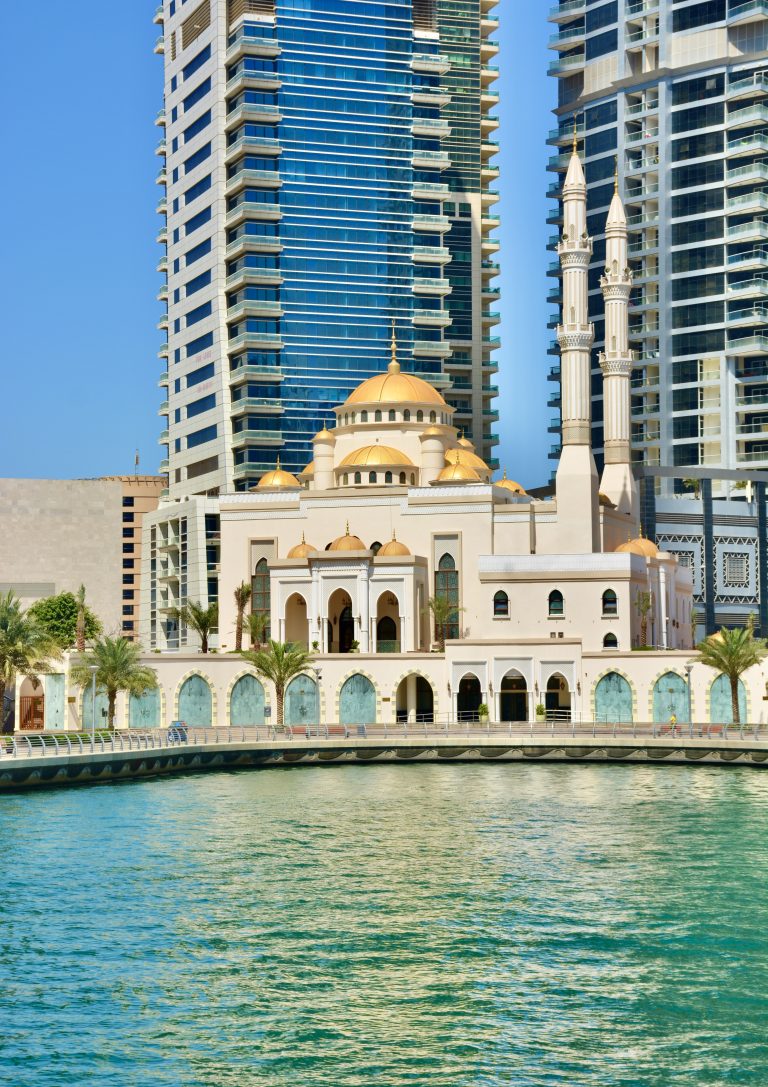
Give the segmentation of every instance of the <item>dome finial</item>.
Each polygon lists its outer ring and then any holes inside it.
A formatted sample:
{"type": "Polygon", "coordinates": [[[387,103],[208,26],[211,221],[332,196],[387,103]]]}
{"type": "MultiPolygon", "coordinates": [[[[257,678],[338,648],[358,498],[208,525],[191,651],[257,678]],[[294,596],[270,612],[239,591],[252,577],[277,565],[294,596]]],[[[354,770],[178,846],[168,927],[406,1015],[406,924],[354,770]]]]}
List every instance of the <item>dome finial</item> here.
{"type": "Polygon", "coordinates": [[[349,521],[347,519],[346,524],[345,531],[345,535],[348,536],[350,535],[349,521]]]}
{"type": "Polygon", "coordinates": [[[573,129],[572,150],[573,154],[577,154],[578,146],[577,123],[577,118],[576,113],[574,113],[573,120],[573,129]]]}
{"type": "Polygon", "coordinates": [[[504,468],[503,473],[503,480],[507,480],[507,472],[506,468],[504,468]]]}
{"type": "Polygon", "coordinates": [[[276,461],[276,470],[280,470],[281,469],[281,465],[280,456],[281,455],[277,454],[276,461]]]}
{"type": "Polygon", "coordinates": [[[394,317],[391,322],[391,328],[392,332],[391,339],[391,360],[388,367],[388,372],[391,374],[396,374],[400,373],[400,366],[397,360],[397,346],[394,317]]]}
{"type": "Polygon", "coordinates": [[[614,193],[618,195],[619,189],[619,164],[618,155],[616,155],[615,158],[614,186],[614,193]]]}

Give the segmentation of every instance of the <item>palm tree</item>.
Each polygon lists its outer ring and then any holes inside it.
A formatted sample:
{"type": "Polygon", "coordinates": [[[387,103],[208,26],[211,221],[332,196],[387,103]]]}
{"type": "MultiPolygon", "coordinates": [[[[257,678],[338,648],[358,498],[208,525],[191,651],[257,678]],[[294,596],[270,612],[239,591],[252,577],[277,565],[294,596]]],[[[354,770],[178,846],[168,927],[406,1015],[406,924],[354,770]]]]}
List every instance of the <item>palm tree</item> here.
{"type": "Polygon", "coordinates": [[[427,607],[423,610],[431,612],[434,621],[435,639],[441,652],[445,652],[445,644],[450,626],[457,621],[459,613],[464,611],[465,609],[449,601],[445,596],[437,595],[429,599],[427,607]]]}
{"type": "Polygon", "coordinates": [[[35,617],[23,609],[19,600],[11,590],[0,598],[0,731],[5,731],[5,725],[8,714],[5,708],[6,691],[14,687],[17,675],[21,674],[37,685],[39,681],[38,674],[48,672],[50,663],[61,657],[62,649],[35,617]]]}
{"type": "Polygon", "coordinates": [[[85,598],[86,592],[84,584],[81,584],[76,594],[77,611],[76,628],[76,648],[78,653],[83,654],[85,650],[86,610],[86,603],[85,598]]]}
{"type": "Polygon", "coordinates": [[[113,638],[105,637],[95,642],[90,653],[81,659],[72,669],[72,681],[84,689],[91,685],[93,674],[90,666],[96,667],[95,677],[97,689],[106,693],[108,701],[108,727],[114,729],[115,706],[117,695],[121,691],[138,696],[158,686],[155,670],[140,664],[141,650],[140,646],[122,637],[113,638]]]}
{"type": "Polygon", "coordinates": [[[207,654],[209,650],[209,640],[211,633],[217,629],[218,623],[218,605],[213,603],[206,607],[196,601],[189,601],[180,608],[171,609],[169,613],[172,618],[192,628],[200,637],[202,654],[207,654]]]}
{"type": "Polygon", "coordinates": [[[262,612],[253,612],[247,617],[251,647],[256,646],[261,647],[265,641],[269,626],[269,616],[262,612]]]}
{"type": "Polygon", "coordinates": [[[739,696],[739,682],[741,675],[751,667],[760,663],[768,652],[768,644],[762,639],[754,637],[754,620],[751,615],[745,628],[722,628],[719,633],[712,636],[701,642],[697,648],[699,661],[728,678],[731,690],[733,724],[740,724],[739,696]]]}
{"type": "Polygon", "coordinates": [[[247,582],[243,582],[234,589],[234,598],[236,605],[237,612],[235,638],[235,652],[242,652],[242,645],[245,609],[252,595],[252,588],[247,582]]]}
{"type": "Polygon", "coordinates": [[[640,618],[641,627],[640,638],[641,646],[646,648],[648,640],[648,622],[653,606],[653,599],[652,594],[648,591],[638,591],[635,603],[636,609],[640,618]]]}
{"type": "Polygon", "coordinates": [[[284,719],[284,698],[287,685],[293,677],[308,670],[312,663],[312,654],[302,646],[295,643],[282,643],[270,640],[266,649],[255,651],[247,651],[243,654],[244,658],[250,661],[259,676],[272,682],[275,688],[276,702],[276,727],[282,730],[284,719]]]}

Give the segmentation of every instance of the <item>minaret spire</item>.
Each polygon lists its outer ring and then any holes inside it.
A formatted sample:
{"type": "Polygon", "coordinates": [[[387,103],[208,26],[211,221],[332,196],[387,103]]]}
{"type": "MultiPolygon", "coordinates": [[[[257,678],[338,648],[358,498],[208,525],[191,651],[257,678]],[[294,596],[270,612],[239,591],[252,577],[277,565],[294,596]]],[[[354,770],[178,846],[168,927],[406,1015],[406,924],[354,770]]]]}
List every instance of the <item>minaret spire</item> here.
{"type": "Polygon", "coordinates": [[[637,516],[637,493],[631,466],[630,439],[630,378],[635,354],[629,349],[628,328],[628,308],[633,276],[628,264],[628,235],[625,211],[618,189],[618,177],[606,224],[606,266],[601,281],[605,310],[605,348],[599,359],[604,381],[604,435],[605,465],[600,488],[620,511],[633,517],[637,516]]]}
{"type": "Polygon", "coordinates": [[[599,549],[599,526],[596,470],[591,448],[591,349],[594,339],[594,330],[588,316],[588,268],[592,253],[592,242],[588,235],[586,213],[587,187],[575,140],[563,188],[563,235],[558,247],[562,271],[562,321],[556,330],[561,352],[561,399],[562,451],[557,473],[558,520],[563,531],[563,550],[588,554],[599,549]]]}

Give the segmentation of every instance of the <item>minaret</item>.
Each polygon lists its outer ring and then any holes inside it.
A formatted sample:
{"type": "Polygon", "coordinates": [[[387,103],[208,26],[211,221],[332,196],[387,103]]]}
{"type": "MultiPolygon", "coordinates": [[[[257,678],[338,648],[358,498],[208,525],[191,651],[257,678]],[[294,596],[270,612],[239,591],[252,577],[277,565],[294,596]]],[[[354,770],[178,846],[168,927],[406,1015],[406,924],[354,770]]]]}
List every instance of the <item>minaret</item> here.
{"type": "Polygon", "coordinates": [[[586,231],[586,206],[587,188],[574,134],[573,149],[563,189],[563,235],[558,247],[562,271],[563,296],[562,323],[556,331],[561,351],[561,397],[562,451],[556,476],[557,513],[561,548],[564,553],[592,553],[599,550],[599,527],[597,473],[591,447],[591,349],[594,339],[594,329],[588,318],[588,267],[592,253],[592,243],[586,231]]]}
{"type": "Polygon", "coordinates": [[[605,463],[600,489],[616,506],[619,511],[634,518],[638,516],[637,492],[631,466],[630,441],[630,378],[633,365],[633,352],[629,349],[628,332],[628,306],[633,277],[627,261],[627,224],[623,205],[619,195],[617,178],[606,226],[606,269],[601,281],[605,312],[605,351],[599,356],[604,382],[604,453],[605,463]]]}

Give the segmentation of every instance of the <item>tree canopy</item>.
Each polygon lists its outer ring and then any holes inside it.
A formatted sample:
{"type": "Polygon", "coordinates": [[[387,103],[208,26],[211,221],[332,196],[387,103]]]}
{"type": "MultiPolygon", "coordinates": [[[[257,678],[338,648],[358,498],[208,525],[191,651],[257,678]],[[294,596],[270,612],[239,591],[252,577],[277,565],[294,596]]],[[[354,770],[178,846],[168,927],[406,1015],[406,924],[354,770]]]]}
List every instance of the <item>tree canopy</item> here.
{"type": "MultiPolygon", "coordinates": [[[[64,650],[75,646],[77,639],[78,615],[80,606],[76,595],[70,592],[63,592],[57,595],[41,599],[29,608],[28,615],[36,620],[51,638],[64,650]]],[[[84,633],[86,641],[92,641],[102,633],[102,623],[86,604],[84,611],[85,623],[84,633]]]]}

